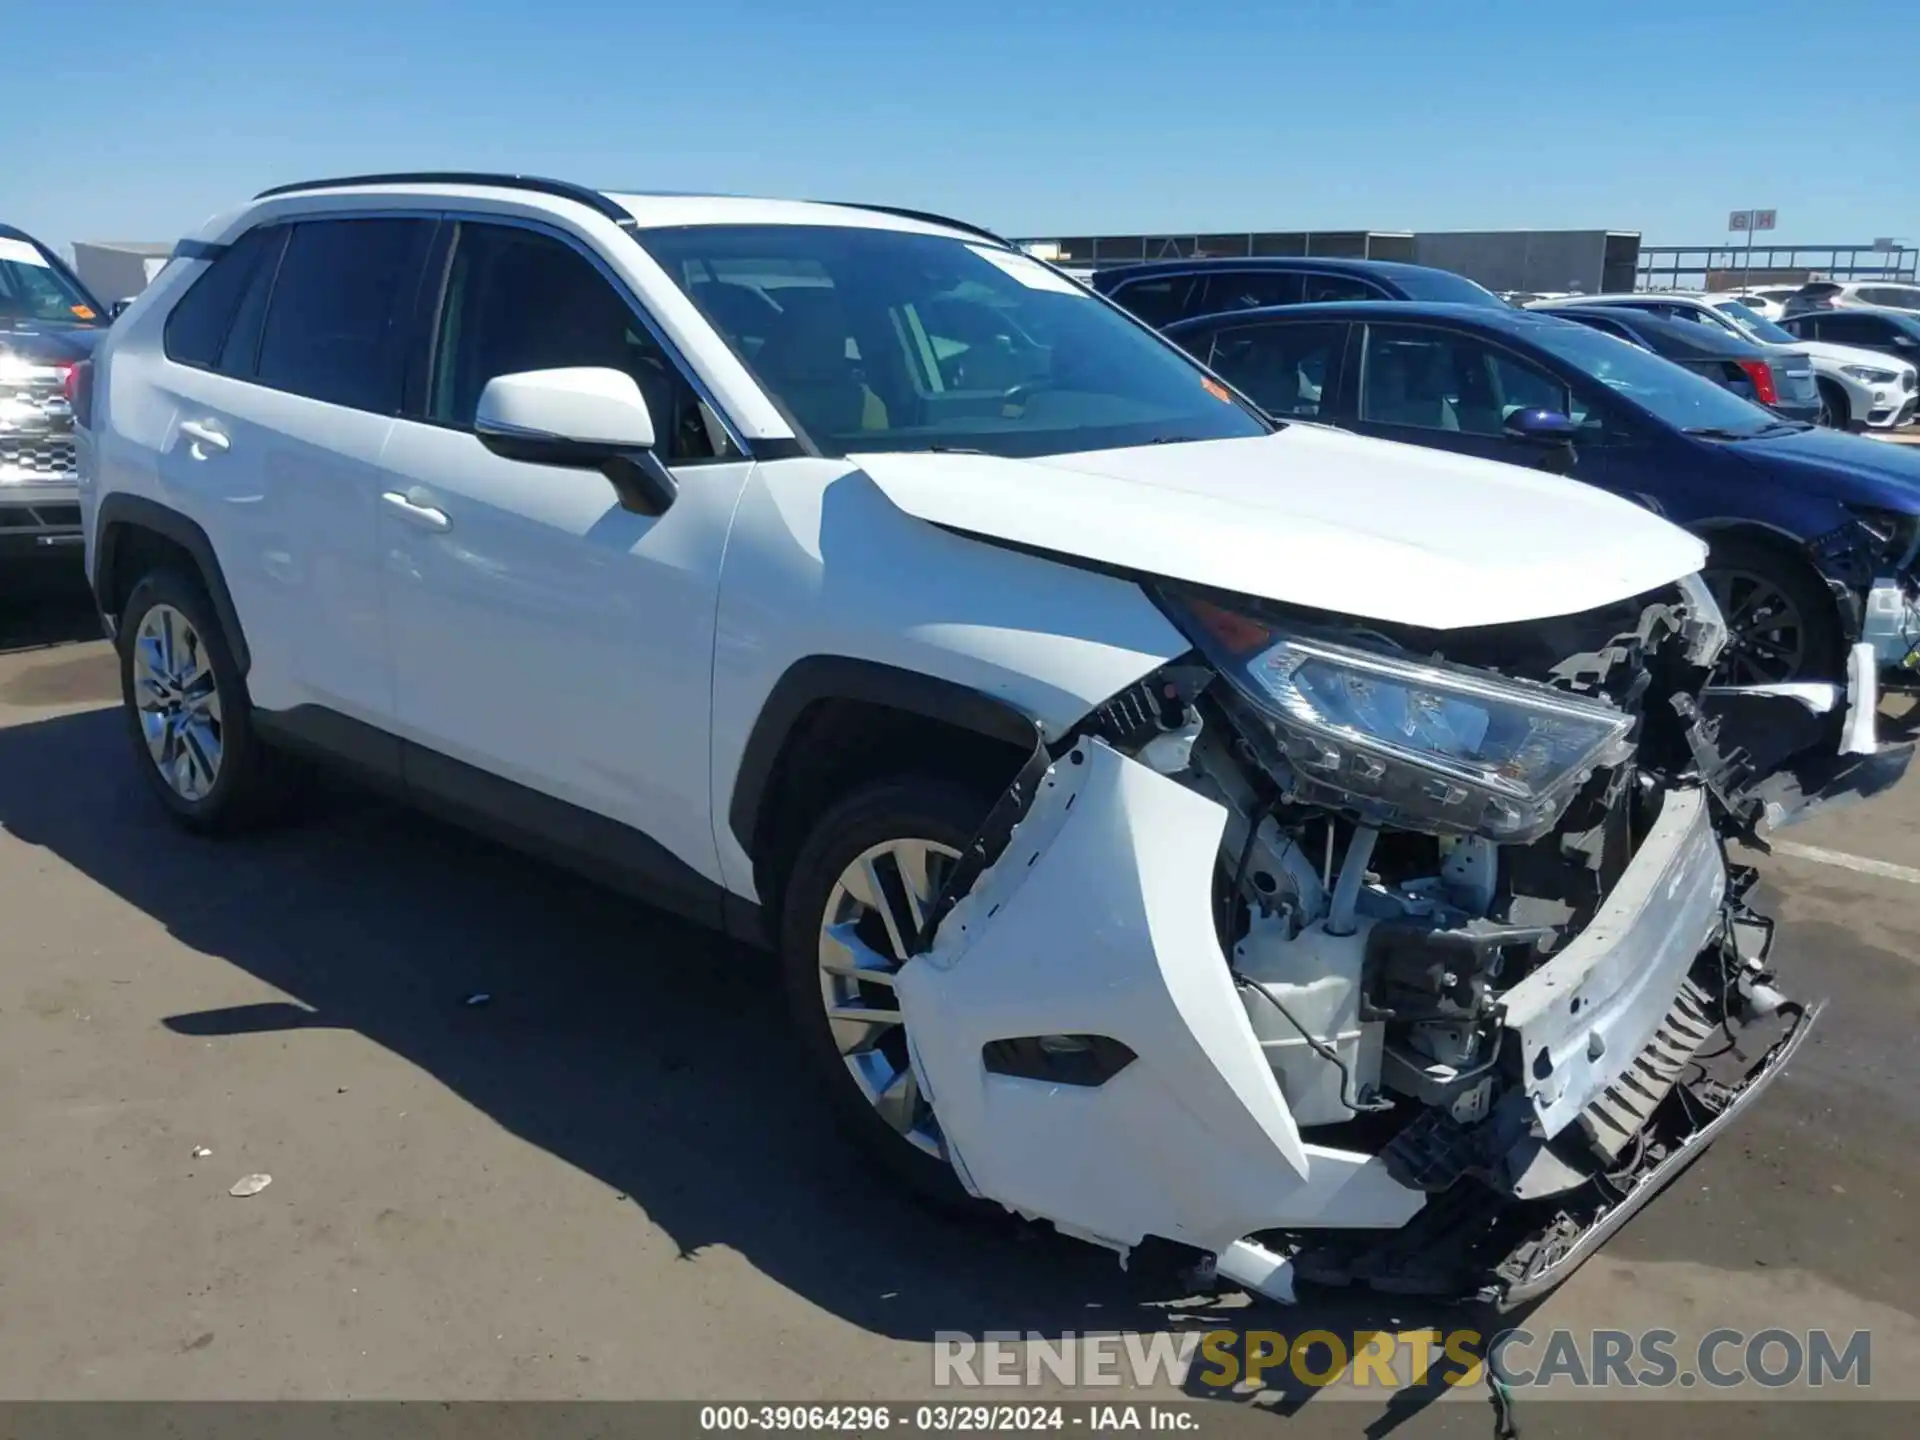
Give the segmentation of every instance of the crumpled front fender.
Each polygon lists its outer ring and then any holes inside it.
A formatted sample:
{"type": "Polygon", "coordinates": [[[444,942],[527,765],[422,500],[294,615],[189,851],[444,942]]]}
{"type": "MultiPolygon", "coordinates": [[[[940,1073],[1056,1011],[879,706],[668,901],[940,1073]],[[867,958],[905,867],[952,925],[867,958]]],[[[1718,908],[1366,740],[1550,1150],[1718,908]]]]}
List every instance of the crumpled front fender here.
{"type": "Polygon", "coordinates": [[[1123,1250],[1151,1234],[1217,1253],[1259,1230],[1325,1225],[1397,1227],[1419,1209],[1425,1197],[1391,1179],[1375,1157],[1304,1143],[1248,1020],[1216,936],[1210,901],[1225,816],[1220,806],[1092,739],[1054,763],[1003,853],[941,924],[932,949],[901,968],[897,990],[920,1083],[932,1102],[954,1166],[971,1192],[1123,1250]],[[1045,1054],[1039,1037],[1102,1037],[1101,1053],[1133,1057],[1103,1071],[1008,1073],[987,1061],[995,1042],[1030,1040],[1026,1054],[1045,1054]]]}

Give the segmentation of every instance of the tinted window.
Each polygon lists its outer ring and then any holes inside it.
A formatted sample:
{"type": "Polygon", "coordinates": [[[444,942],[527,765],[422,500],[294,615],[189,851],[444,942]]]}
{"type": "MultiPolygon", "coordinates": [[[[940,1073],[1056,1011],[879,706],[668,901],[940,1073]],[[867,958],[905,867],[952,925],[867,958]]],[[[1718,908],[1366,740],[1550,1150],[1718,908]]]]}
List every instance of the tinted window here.
{"type": "Polygon", "coordinates": [[[1855,343],[1867,345],[1883,345],[1889,343],[1895,327],[1881,316],[1832,312],[1820,315],[1816,321],[1819,339],[1844,343],[1855,343]]]}
{"type": "Polygon", "coordinates": [[[1124,284],[1112,293],[1111,298],[1145,322],[1156,327],[1166,325],[1193,312],[1187,302],[1196,284],[1189,275],[1174,276],[1137,280],[1124,284]]]}
{"type": "Polygon", "coordinates": [[[1305,303],[1349,301],[1365,301],[1387,298],[1384,291],[1370,283],[1353,277],[1327,274],[1310,273],[1303,277],[1303,299],[1305,303]]]}
{"type": "Polygon", "coordinates": [[[211,367],[219,357],[234,314],[260,264],[262,258],[277,241],[279,230],[253,229],[240,236],[194,280],[172,308],[163,327],[163,349],[168,358],[182,364],[211,367]]]}
{"type": "Polygon", "coordinates": [[[992,245],[950,236],[822,225],[712,226],[641,230],[635,236],[701,309],[766,391],[823,453],[951,448],[1020,456],[1266,434],[1269,426],[1175,348],[1029,257],[992,245]]]}
{"type": "Polygon", "coordinates": [[[331,404],[385,414],[398,412],[401,393],[401,332],[409,317],[421,263],[433,229],[433,221],[400,219],[310,221],[293,226],[285,246],[261,338],[256,374],[262,383],[331,404]]]}
{"type": "Polygon", "coordinates": [[[1298,303],[1302,294],[1302,277],[1296,273],[1267,273],[1239,271],[1209,274],[1201,281],[1202,295],[1193,308],[1194,313],[1202,314],[1298,303]]]}
{"type": "Polygon", "coordinates": [[[586,257],[556,238],[513,227],[463,223],[457,238],[439,320],[435,365],[426,408],[430,420],[471,428],[482,389],[497,375],[577,366],[611,368],[633,377],[648,405],[662,454],[670,461],[710,458],[727,451],[727,437],[626,300],[586,257]]]}
{"type": "Polygon", "coordinates": [[[1429,267],[1410,267],[1393,273],[1394,282],[1408,299],[1439,302],[1498,306],[1504,303],[1499,296],[1463,276],[1429,267]]]}
{"type": "Polygon", "coordinates": [[[1369,325],[1361,376],[1360,418],[1378,423],[1487,436],[1503,436],[1505,419],[1522,409],[1545,409],[1565,414],[1573,411],[1567,387],[1542,370],[1472,337],[1416,327],[1369,325]]]}
{"type": "Polygon", "coordinates": [[[224,374],[250,379],[254,374],[263,324],[288,232],[285,227],[276,227],[266,233],[266,242],[230,324],[217,361],[217,368],[224,374]]]}
{"type": "Polygon", "coordinates": [[[1335,377],[1347,327],[1340,324],[1276,324],[1225,329],[1214,337],[1210,366],[1271,414],[1312,418],[1319,415],[1335,377]]]}
{"type": "Polygon", "coordinates": [[[1634,343],[1639,343],[1627,327],[1611,319],[1588,314],[1578,314],[1563,317],[1571,322],[1597,330],[1614,337],[1634,343]]]}
{"type": "Polygon", "coordinates": [[[1858,292],[1859,298],[1867,303],[1909,310],[1920,310],[1920,289],[1903,286],[1873,286],[1861,288],[1858,292]]]}

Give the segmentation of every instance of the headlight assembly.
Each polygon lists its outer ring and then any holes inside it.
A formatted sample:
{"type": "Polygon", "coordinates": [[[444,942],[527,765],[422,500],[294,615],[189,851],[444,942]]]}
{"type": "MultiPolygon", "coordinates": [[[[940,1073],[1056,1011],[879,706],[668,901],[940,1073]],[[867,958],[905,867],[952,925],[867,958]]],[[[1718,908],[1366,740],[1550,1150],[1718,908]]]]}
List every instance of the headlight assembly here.
{"type": "Polygon", "coordinates": [[[1889,385],[1894,383],[1900,378],[1898,372],[1866,365],[1844,365],[1840,367],[1843,373],[1865,383],[1879,385],[1889,385]]]}
{"type": "Polygon", "coordinates": [[[1549,831],[1595,768],[1619,764],[1631,754],[1632,717],[1609,704],[1473,669],[1359,648],[1276,626],[1193,598],[1171,603],[1190,634],[1270,727],[1290,767],[1297,798],[1354,810],[1373,821],[1437,832],[1480,835],[1504,843],[1526,843],[1549,831]]]}

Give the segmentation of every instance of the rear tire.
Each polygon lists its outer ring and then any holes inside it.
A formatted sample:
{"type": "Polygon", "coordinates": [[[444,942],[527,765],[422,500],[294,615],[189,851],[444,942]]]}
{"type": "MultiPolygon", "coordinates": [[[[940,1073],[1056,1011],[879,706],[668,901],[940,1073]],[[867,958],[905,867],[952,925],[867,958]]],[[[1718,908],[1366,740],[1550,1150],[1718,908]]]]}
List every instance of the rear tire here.
{"type": "Polygon", "coordinates": [[[251,701],[213,606],[199,580],[169,568],[146,573],[133,587],[119,620],[118,643],[124,712],[137,766],[162,805],[179,825],[198,833],[228,833],[262,822],[278,811],[287,793],[281,766],[252,726],[251,701]]]}
{"type": "Polygon", "coordinates": [[[1794,681],[1843,683],[1844,648],[1835,601],[1825,585],[1805,563],[1765,543],[1740,536],[1714,538],[1703,574],[1725,617],[1731,636],[1714,681],[1724,684],[1753,684],[1794,681]]]}
{"type": "Polygon", "coordinates": [[[782,973],[800,1050],[841,1130],[876,1168],[921,1200],[948,1211],[985,1215],[997,1209],[969,1196],[944,1152],[936,1121],[922,1100],[906,1058],[904,1025],[832,1021],[828,1004],[879,1014],[897,1007],[890,984],[828,972],[827,963],[844,967],[846,952],[826,938],[826,926],[840,919],[853,926],[872,952],[890,963],[912,953],[912,912],[903,887],[910,872],[922,871],[928,882],[918,888],[936,894],[949,863],[940,853],[958,857],[991,807],[993,798],[976,788],[933,776],[904,776],[872,783],[842,798],[821,816],[798,849],[784,886],[780,933],[782,973]],[[862,902],[861,893],[881,895],[888,913],[862,902]]]}

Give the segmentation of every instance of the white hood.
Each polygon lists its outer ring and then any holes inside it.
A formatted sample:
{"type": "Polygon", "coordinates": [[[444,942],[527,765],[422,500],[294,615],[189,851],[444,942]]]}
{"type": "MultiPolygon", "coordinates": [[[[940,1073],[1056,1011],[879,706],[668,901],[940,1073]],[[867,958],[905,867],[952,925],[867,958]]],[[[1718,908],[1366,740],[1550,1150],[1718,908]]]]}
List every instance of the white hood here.
{"type": "Polygon", "coordinates": [[[1895,372],[1912,367],[1909,362],[1878,351],[1826,341],[1796,338],[1791,348],[1804,352],[1812,358],[1836,365],[1860,365],[1895,372]]]}
{"type": "Polygon", "coordinates": [[[948,528],[1130,570],[1360,618],[1446,629],[1573,614],[1641,593],[1700,569],[1704,543],[1634,503],[1543,472],[1296,423],[1269,437],[1075,453],[1028,461],[959,454],[881,453],[850,456],[895,504],[912,515],[948,528]]]}

